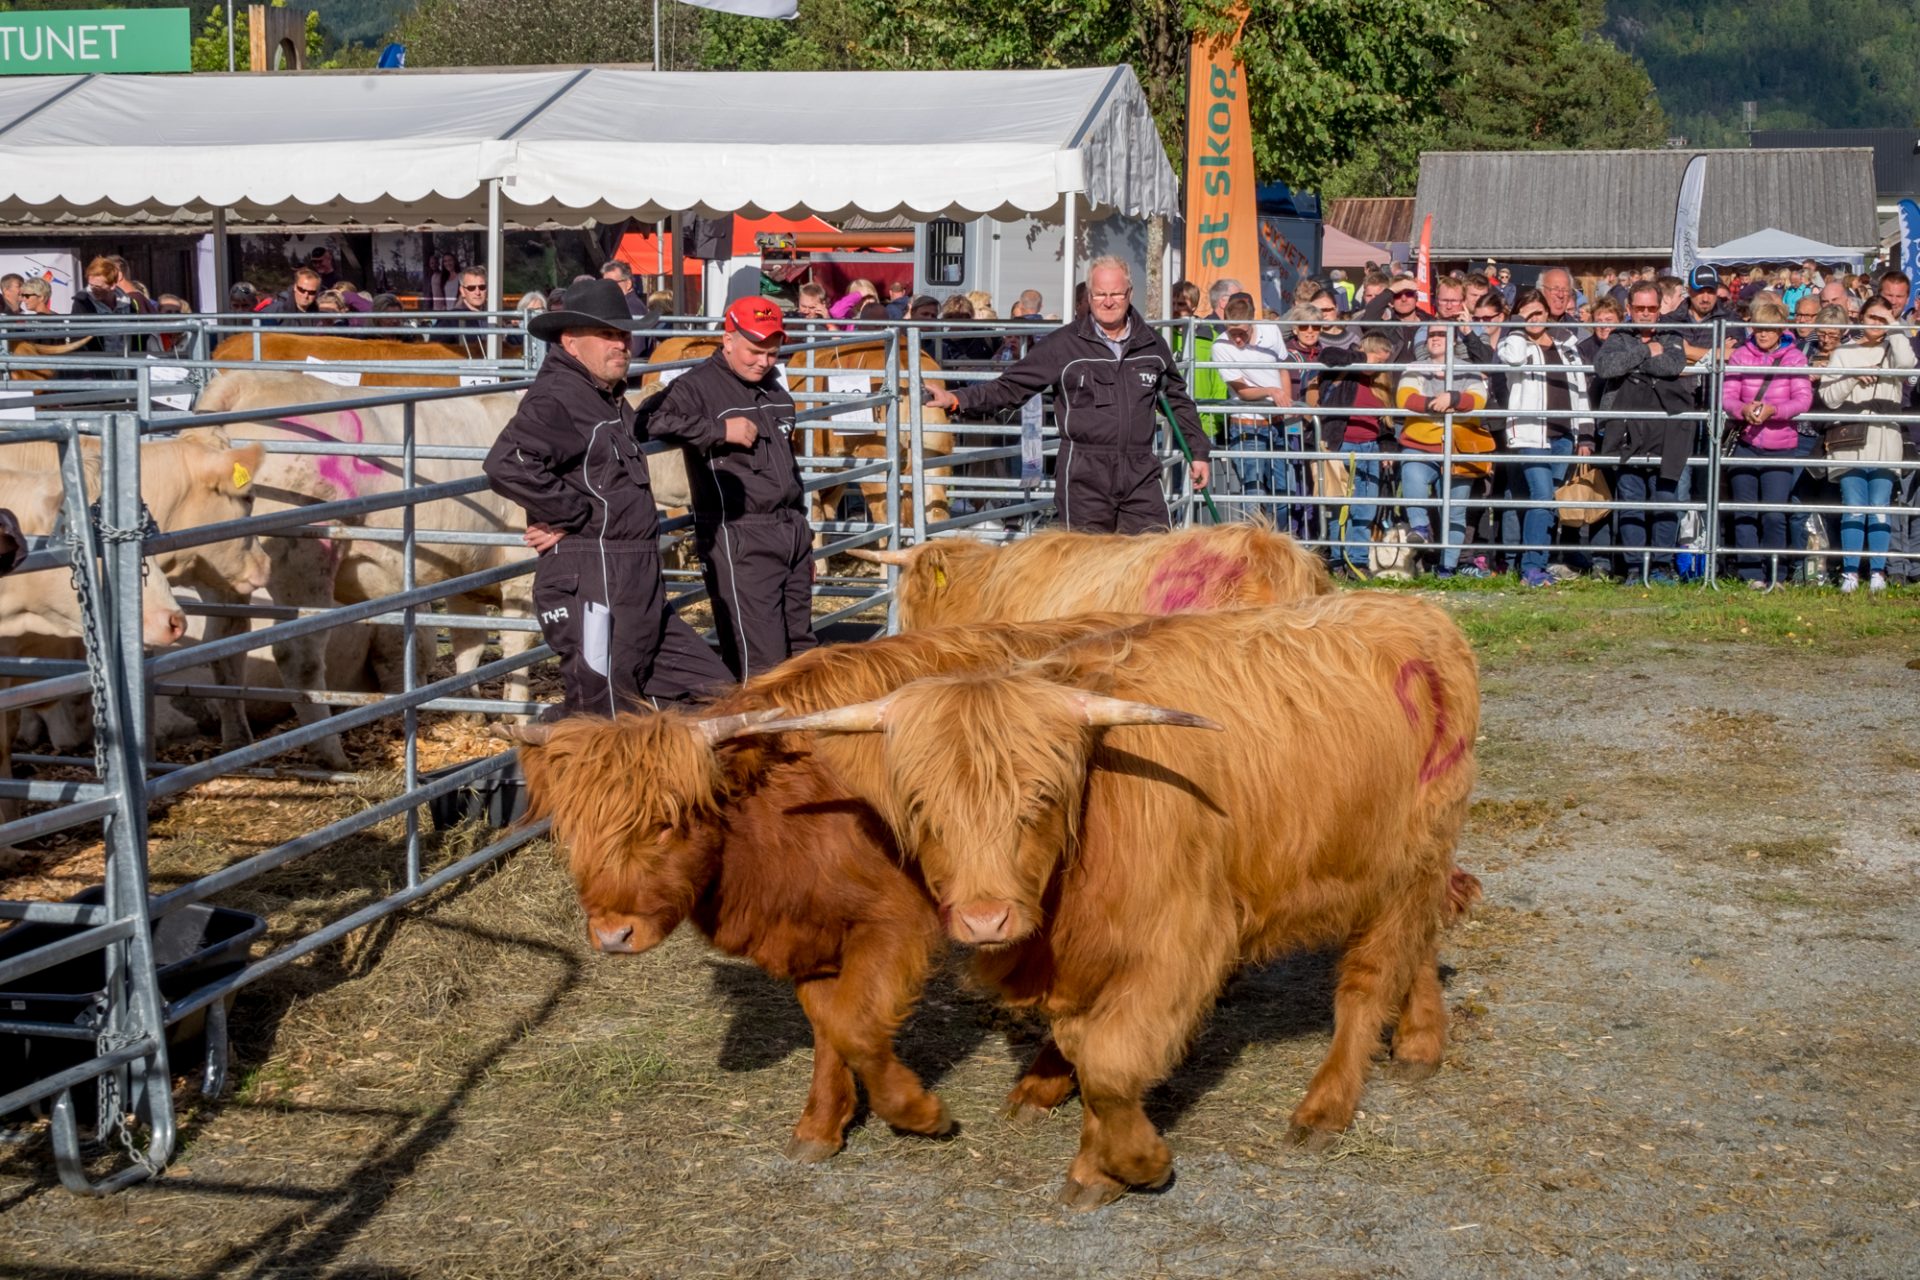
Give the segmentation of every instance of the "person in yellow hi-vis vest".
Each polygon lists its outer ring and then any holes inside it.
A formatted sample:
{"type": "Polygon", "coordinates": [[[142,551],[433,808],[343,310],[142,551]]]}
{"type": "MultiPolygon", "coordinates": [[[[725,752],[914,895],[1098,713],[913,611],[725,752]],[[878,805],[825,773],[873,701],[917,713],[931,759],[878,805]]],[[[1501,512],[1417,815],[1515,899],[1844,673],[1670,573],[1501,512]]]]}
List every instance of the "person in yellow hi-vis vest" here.
{"type": "MultiPolygon", "coordinates": [[[[1464,542],[1467,510],[1461,502],[1470,496],[1475,480],[1491,474],[1491,463],[1461,456],[1493,452],[1495,440],[1476,415],[1487,406],[1488,390],[1482,374],[1460,371],[1460,366],[1472,363],[1463,346],[1455,348],[1452,359],[1453,371],[1449,377],[1447,350],[1450,333],[1437,324],[1427,330],[1422,358],[1402,373],[1396,385],[1395,404],[1410,415],[1401,419],[1398,440],[1403,450],[1441,455],[1447,424],[1451,421],[1453,459],[1448,480],[1452,502],[1446,548],[1435,576],[1488,576],[1486,570],[1473,567],[1459,569],[1460,547],[1464,542]]],[[[1400,491],[1408,523],[1417,536],[1431,542],[1434,523],[1430,509],[1417,503],[1433,499],[1439,490],[1442,461],[1406,460],[1400,463],[1400,491]]]]}

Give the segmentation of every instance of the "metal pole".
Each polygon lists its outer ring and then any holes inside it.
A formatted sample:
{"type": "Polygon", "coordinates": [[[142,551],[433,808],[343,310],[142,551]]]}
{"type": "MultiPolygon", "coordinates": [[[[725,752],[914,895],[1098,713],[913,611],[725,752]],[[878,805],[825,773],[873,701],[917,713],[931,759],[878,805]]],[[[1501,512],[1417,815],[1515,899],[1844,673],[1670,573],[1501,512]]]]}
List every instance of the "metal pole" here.
{"type": "MultiPolygon", "coordinates": [[[[418,708],[409,704],[404,713],[404,791],[411,793],[418,785],[418,708]]],[[[415,666],[417,658],[416,606],[410,602],[403,611],[403,692],[410,695],[415,689],[415,666]]],[[[403,488],[410,492],[416,483],[416,404],[408,401],[403,407],[403,488]]],[[[409,889],[417,887],[421,877],[421,858],[418,806],[410,806],[406,812],[406,882],[409,889]]],[[[403,534],[403,591],[412,592],[416,586],[415,503],[408,503],[402,510],[403,534]]]]}
{"type": "MultiPolygon", "coordinates": [[[[1440,529],[1435,530],[1442,568],[1450,544],[1453,501],[1451,494],[1453,445],[1452,430],[1454,412],[1452,403],[1453,369],[1453,347],[1449,341],[1443,364],[1443,384],[1449,397],[1449,408],[1442,418],[1442,447],[1440,471],[1437,481],[1441,500],[1440,513],[1440,529]]],[[[1413,332],[1404,326],[1396,331],[1405,335],[1411,359],[1413,332]]]]}
{"type": "Polygon", "coordinates": [[[1706,433],[1708,461],[1706,488],[1705,540],[1704,581],[1709,588],[1718,589],[1717,564],[1719,549],[1719,490],[1721,471],[1720,425],[1724,417],[1724,353],[1725,319],[1716,319],[1713,326],[1712,347],[1708,357],[1711,367],[1708,423],[1706,433]]]}
{"type": "Polygon", "coordinates": [[[501,310],[502,289],[501,268],[503,253],[503,234],[500,199],[501,179],[497,177],[487,180],[487,237],[486,241],[488,329],[485,348],[487,361],[492,362],[498,361],[500,353],[500,339],[498,314],[501,310]]]}
{"type": "Polygon", "coordinates": [[[658,71],[662,70],[660,9],[660,0],[654,0],[652,7],[653,63],[653,70],[658,71]]]}
{"type": "Polygon", "coordinates": [[[669,232],[671,240],[671,287],[673,295],[673,315],[686,315],[687,307],[686,301],[681,231],[681,215],[675,211],[669,217],[669,232]]]}
{"type": "Polygon", "coordinates": [[[1062,314],[1063,322],[1071,323],[1074,318],[1073,306],[1076,277],[1076,265],[1078,225],[1078,193],[1066,192],[1065,236],[1063,246],[1063,277],[1062,314]]]}
{"type": "MultiPolygon", "coordinates": [[[[885,474],[886,492],[884,511],[892,549],[901,549],[899,512],[900,490],[899,460],[900,396],[896,394],[888,400],[885,420],[884,437],[889,466],[885,474]]],[[[887,564],[884,571],[888,594],[887,634],[899,633],[899,565],[887,564]]],[[[887,386],[897,392],[900,387],[900,343],[896,341],[889,345],[886,369],[887,386]]],[[[913,349],[914,365],[918,365],[917,344],[913,349]]]]}
{"type": "Polygon", "coordinates": [[[212,209],[212,225],[211,234],[213,259],[214,297],[208,310],[216,314],[228,310],[231,285],[231,274],[227,251],[227,210],[223,205],[212,209]]]}
{"type": "MultiPolygon", "coordinates": [[[[909,447],[909,462],[912,469],[912,504],[913,546],[926,542],[925,447],[923,406],[921,400],[923,388],[919,331],[917,327],[907,329],[907,341],[910,354],[907,375],[910,432],[909,447]]],[[[897,470],[898,456],[896,452],[894,465],[897,470]]],[[[897,474],[893,481],[898,486],[897,474]]]]}
{"type": "Polygon", "coordinates": [[[236,70],[235,55],[235,37],[234,26],[235,20],[233,0],[227,0],[226,9],[227,55],[228,72],[232,73],[236,70]]]}

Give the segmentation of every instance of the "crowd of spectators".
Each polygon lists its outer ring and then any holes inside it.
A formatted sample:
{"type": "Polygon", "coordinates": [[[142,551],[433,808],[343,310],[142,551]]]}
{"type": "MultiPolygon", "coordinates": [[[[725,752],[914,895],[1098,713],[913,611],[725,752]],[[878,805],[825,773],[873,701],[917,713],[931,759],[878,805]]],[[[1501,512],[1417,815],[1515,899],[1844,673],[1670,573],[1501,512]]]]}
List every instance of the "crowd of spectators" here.
{"type": "Polygon", "coordinates": [[[1383,269],[1300,282],[1284,315],[1261,308],[1236,280],[1218,281],[1206,295],[1186,281],[1174,286],[1173,314],[1194,319],[1192,353],[1177,333],[1176,352],[1198,363],[1192,391],[1209,413],[1208,432],[1228,448],[1274,455],[1215,469],[1215,488],[1235,511],[1263,510],[1297,533],[1330,539],[1335,567],[1365,576],[1378,541],[1424,543],[1424,568],[1439,577],[1512,573],[1534,587],[1589,574],[1674,580],[1703,540],[1700,516],[1681,507],[1704,504],[1707,468],[1689,460],[1720,449],[1721,500],[1733,506],[1845,507],[1837,516],[1785,510],[1722,512],[1723,568],[1759,589],[1829,574],[1804,556],[1810,523],[1839,557],[1840,590],[1883,590],[1890,577],[1920,579],[1920,564],[1893,554],[1920,550],[1915,473],[1889,464],[1920,458],[1920,414],[1913,381],[1896,372],[1915,367],[1909,279],[1901,272],[1825,273],[1812,262],[1784,269],[1724,273],[1706,266],[1682,280],[1653,267],[1577,275],[1561,267],[1541,270],[1531,285],[1514,282],[1512,268],[1443,274],[1426,305],[1412,273],[1383,269]],[[1561,525],[1555,496],[1582,457],[1603,463],[1604,483],[1622,508],[1577,529],[1561,525]],[[1698,367],[1717,353],[1726,372],[1716,415],[1713,376],[1698,367]],[[1318,451],[1341,455],[1332,466],[1287,457],[1318,451]],[[1450,437],[1451,463],[1405,455],[1442,454],[1450,437]],[[1443,506],[1453,517],[1444,535],[1436,532],[1443,506]],[[1339,503],[1287,502],[1307,496],[1341,498],[1339,503]],[[1725,344],[1712,350],[1717,321],[1725,344]]]}

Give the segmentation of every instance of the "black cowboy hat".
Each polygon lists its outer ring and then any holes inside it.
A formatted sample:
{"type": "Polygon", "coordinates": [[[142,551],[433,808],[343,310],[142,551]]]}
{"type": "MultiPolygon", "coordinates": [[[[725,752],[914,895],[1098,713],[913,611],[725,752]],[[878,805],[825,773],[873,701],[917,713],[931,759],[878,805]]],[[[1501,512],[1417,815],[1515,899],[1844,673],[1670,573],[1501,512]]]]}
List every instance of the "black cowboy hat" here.
{"type": "Polygon", "coordinates": [[[564,293],[561,306],[533,317],[528,324],[528,331],[534,338],[552,342],[565,330],[575,328],[611,328],[631,333],[639,326],[641,320],[630,315],[625,298],[617,283],[610,280],[592,279],[570,285],[564,293]]]}

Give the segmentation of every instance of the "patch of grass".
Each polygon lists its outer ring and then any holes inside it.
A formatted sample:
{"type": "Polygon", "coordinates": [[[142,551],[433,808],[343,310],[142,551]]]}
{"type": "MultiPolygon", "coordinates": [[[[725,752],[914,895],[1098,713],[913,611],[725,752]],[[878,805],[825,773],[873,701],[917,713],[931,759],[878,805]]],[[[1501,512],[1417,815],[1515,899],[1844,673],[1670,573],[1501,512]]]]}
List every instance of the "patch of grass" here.
{"type": "Polygon", "coordinates": [[[623,1034],[587,1042],[564,1043],[525,1062],[516,1063],[510,1073],[531,1084],[550,1106],[563,1112],[616,1108],[643,1094],[669,1074],[669,1058],[660,1046],[639,1035],[623,1034]]]}
{"type": "Polygon", "coordinates": [[[1731,852],[1740,858],[1766,865],[1816,865],[1831,860],[1836,850],[1835,842],[1830,835],[1817,834],[1754,842],[1743,841],[1732,847],[1731,852]]]}
{"type": "Polygon", "coordinates": [[[1480,799],[1473,802],[1469,811],[1468,825],[1477,834],[1498,838],[1512,835],[1524,830],[1544,825],[1567,806],[1561,802],[1538,797],[1523,797],[1515,799],[1480,799]]]}
{"type": "Polygon", "coordinates": [[[1758,712],[1737,712],[1714,708],[1684,708],[1676,713],[1677,727],[1681,733],[1715,745],[1738,745],[1757,746],[1779,742],[1779,716],[1770,713],[1758,712]]]}
{"type": "Polygon", "coordinates": [[[1793,588],[1767,593],[1707,589],[1696,584],[1644,587],[1583,580],[1546,589],[1521,589],[1511,578],[1373,583],[1358,589],[1426,592],[1454,613],[1482,657],[1542,652],[1575,659],[1651,642],[1748,644],[1852,652],[1889,639],[1920,641],[1920,591],[1900,587],[1877,599],[1844,598],[1832,590],[1793,588]]]}

